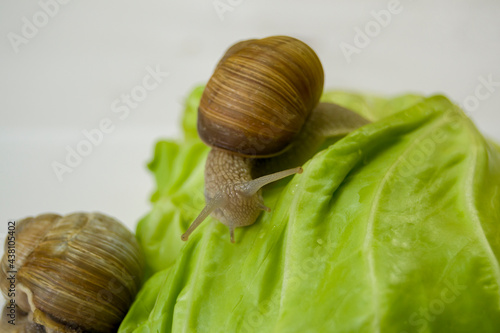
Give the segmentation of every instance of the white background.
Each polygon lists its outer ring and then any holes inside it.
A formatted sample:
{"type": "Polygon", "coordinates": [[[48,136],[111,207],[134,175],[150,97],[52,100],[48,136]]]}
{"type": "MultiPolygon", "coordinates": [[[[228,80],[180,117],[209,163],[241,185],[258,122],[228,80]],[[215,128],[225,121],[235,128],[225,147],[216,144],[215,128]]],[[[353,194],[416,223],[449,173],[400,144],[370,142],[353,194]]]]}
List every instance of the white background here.
{"type": "Polygon", "coordinates": [[[326,89],[343,89],[389,95],[411,92],[425,94],[444,93],[459,105],[479,90],[482,100],[467,112],[485,134],[500,141],[500,87],[481,88],[481,78],[500,82],[500,2],[496,0],[469,1],[463,0],[430,1],[400,0],[399,13],[389,16],[382,27],[375,19],[372,11],[386,10],[390,1],[307,1],[221,0],[232,10],[217,14],[213,0],[180,1],[73,0],[52,9],[54,15],[44,22],[41,1],[0,0],[0,185],[0,234],[5,235],[7,221],[48,212],[65,214],[77,211],[99,211],[116,217],[132,229],[150,207],[148,200],[154,188],[153,180],[146,167],[158,138],[180,138],[180,116],[184,98],[193,87],[206,81],[226,48],[238,40],[280,34],[290,35],[305,41],[316,51],[323,63],[326,76],[326,89]],[[51,165],[54,161],[65,163],[68,146],[73,149],[85,138],[81,131],[95,129],[104,117],[112,120],[114,128],[72,172],[64,174],[60,182],[51,165]],[[141,84],[148,67],[170,73],[124,120],[112,111],[111,103],[141,84]],[[358,29],[371,28],[369,42],[347,60],[341,49],[342,42],[354,46],[358,29]],[[15,34],[21,38],[26,21],[37,23],[42,27],[17,47],[11,40],[15,34]]]}

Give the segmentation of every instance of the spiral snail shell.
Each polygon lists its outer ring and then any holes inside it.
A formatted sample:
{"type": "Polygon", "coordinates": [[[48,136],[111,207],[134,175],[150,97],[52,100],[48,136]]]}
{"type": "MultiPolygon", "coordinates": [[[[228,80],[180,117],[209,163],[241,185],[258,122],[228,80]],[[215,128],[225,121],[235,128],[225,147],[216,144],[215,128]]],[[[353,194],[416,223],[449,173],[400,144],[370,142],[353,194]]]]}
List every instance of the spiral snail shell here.
{"type": "Polygon", "coordinates": [[[287,147],[300,130],[313,109],[317,105],[323,89],[324,75],[320,60],[309,46],[295,38],[284,36],[275,36],[257,40],[251,40],[238,43],[229,49],[220,62],[207,84],[201,99],[198,114],[198,132],[202,140],[210,146],[225,149],[244,156],[259,157],[276,155],[287,147]]]}
{"type": "Polygon", "coordinates": [[[138,245],[133,234],[115,219],[98,213],[75,213],[63,217],[56,214],[46,214],[31,218],[24,219],[16,223],[15,236],[15,263],[9,262],[7,240],[5,244],[5,253],[2,259],[0,275],[0,287],[5,299],[14,299],[19,315],[27,314],[26,332],[115,332],[129,308],[139,288],[142,274],[142,260],[138,245]],[[12,271],[16,271],[14,281],[8,277],[13,277],[12,271]]]}

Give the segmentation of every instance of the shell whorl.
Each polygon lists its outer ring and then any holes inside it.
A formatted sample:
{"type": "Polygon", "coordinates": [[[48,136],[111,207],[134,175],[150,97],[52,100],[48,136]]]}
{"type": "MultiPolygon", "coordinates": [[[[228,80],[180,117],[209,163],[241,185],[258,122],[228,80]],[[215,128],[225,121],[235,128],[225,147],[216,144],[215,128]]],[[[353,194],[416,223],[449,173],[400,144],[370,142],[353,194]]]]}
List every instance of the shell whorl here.
{"type": "Polygon", "coordinates": [[[300,131],[305,121],[318,102],[323,89],[324,75],[321,63],[314,51],[306,44],[294,38],[285,36],[275,36],[262,39],[243,41],[232,46],[218,64],[203,93],[198,112],[198,131],[202,140],[210,146],[225,149],[244,156],[261,157],[276,155],[285,149],[300,131]]]}

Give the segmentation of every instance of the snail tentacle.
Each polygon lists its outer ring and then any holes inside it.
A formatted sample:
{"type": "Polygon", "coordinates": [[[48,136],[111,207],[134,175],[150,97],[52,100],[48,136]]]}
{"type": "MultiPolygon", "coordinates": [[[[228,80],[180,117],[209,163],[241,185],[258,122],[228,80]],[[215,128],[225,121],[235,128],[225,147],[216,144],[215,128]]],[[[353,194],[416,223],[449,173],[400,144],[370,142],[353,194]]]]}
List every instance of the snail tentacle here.
{"type": "Polygon", "coordinates": [[[203,209],[186,231],[181,237],[182,241],[187,241],[190,235],[209,215],[216,209],[222,207],[226,203],[227,199],[222,192],[218,192],[212,199],[207,201],[207,203],[203,209]]]}
{"type": "Polygon", "coordinates": [[[241,191],[249,196],[250,196],[256,193],[264,186],[271,183],[284,178],[290,175],[303,173],[302,167],[297,167],[295,168],[289,169],[270,174],[254,179],[248,182],[244,183],[240,185],[241,191]]]}

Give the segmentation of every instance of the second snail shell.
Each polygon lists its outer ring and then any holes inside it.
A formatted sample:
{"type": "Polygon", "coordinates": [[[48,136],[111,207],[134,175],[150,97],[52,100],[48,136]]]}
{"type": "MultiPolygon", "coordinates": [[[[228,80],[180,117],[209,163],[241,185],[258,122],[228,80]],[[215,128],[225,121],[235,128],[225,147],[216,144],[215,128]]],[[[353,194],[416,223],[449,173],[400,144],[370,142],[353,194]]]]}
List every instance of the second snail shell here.
{"type": "MultiPolygon", "coordinates": [[[[75,213],[64,217],[54,214],[46,214],[33,218],[27,218],[16,223],[15,238],[15,267],[17,271],[15,283],[15,301],[20,314],[27,313],[31,322],[26,325],[35,333],[42,325],[47,332],[115,332],[138,291],[142,274],[142,260],[138,245],[133,234],[115,219],[99,213],[75,213]]],[[[10,299],[9,294],[10,283],[7,278],[12,270],[5,254],[1,261],[0,280],[0,287],[6,299],[10,299]]],[[[7,255],[7,240],[4,248],[7,255]]]]}

